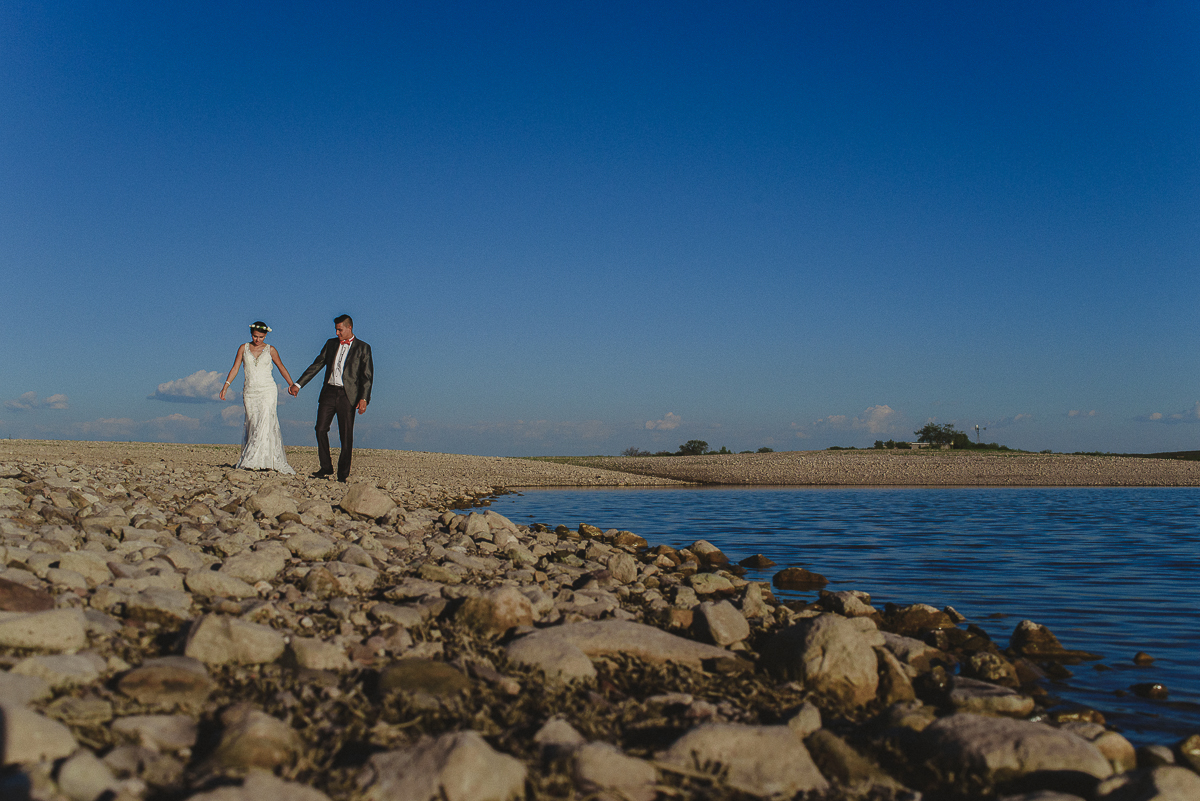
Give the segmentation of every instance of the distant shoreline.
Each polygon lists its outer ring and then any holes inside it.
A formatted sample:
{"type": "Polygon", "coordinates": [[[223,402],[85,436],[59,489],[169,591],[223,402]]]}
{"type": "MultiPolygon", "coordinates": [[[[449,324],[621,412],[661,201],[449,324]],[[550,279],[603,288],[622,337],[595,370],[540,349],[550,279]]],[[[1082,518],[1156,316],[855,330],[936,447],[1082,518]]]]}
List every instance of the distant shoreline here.
{"type": "MultiPolygon", "coordinates": [[[[555,487],[710,485],[839,487],[844,486],[943,487],[962,486],[1161,487],[1200,486],[1200,462],[1177,459],[1112,456],[914,450],[910,451],[848,450],[661,457],[493,457],[356,448],[353,477],[363,480],[421,485],[436,483],[467,494],[485,494],[490,490],[555,487]]],[[[29,459],[66,460],[89,464],[118,463],[127,458],[137,461],[155,460],[173,468],[229,469],[237,461],[238,445],[76,441],[70,440],[0,440],[0,461],[29,459]]],[[[288,447],[289,462],[301,475],[317,468],[315,447],[288,447]]]]}

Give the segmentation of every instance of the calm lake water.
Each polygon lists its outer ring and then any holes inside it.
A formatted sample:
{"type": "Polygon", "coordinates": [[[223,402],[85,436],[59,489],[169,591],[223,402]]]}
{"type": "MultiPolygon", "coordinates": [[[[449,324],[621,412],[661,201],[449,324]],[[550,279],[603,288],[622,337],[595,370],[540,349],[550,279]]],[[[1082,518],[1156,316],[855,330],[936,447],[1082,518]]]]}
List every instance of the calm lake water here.
{"type": "MultiPolygon", "coordinates": [[[[733,562],[760,552],[779,564],[767,571],[750,571],[745,578],[768,581],[780,568],[799,565],[829,578],[829,591],[854,589],[870,592],[873,605],[922,603],[954,607],[1004,647],[1018,622],[1027,618],[1050,627],[1065,647],[1101,654],[1105,659],[1069,668],[1074,676],[1051,687],[1062,700],[1095,708],[1136,744],[1172,743],[1200,728],[1200,488],[764,488],[533,490],[496,499],[491,507],[519,524],[584,524],[635,531],[652,543],[681,547],[702,538],[721,548],[733,562]],[[1140,682],[1162,682],[1171,694],[1165,702],[1117,694],[1140,682]],[[1131,658],[1140,650],[1156,657],[1151,666],[1135,666],[1131,658]]],[[[816,594],[790,593],[792,597],[814,600],[816,594]]]]}

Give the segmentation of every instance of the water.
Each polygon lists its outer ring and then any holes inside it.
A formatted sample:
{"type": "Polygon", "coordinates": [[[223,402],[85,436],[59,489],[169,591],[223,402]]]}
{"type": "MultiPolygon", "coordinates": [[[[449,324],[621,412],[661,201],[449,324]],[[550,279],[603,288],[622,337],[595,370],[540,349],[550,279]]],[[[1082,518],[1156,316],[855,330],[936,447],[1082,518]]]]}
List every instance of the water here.
{"type": "MultiPolygon", "coordinates": [[[[518,523],[576,526],[580,523],[635,531],[652,543],[681,547],[703,538],[715,544],[734,562],[760,552],[779,564],[773,569],[749,572],[746,578],[767,581],[782,567],[801,566],[829,578],[828,589],[869,591],[873,605],[922,603],[954,607],[1004,647],[1019,620],[1028,618],[1049,627],[1066,647],[1102,654],[1103,660],[1072,667],[1073,677],[1050,687],[1064,701],[1094,707],[1136,744],[1171,743],[1200,729],[1200,585],[1200,488],[756,488],[537,490],[496,498],[491,507],[518,523]],[[1152,701],[1118,693],[1139,682],[1160,682],[1171,692],[1167,701],[1152,701]],[[1131,658],[1140,650],[1156,658],[1150,667],[1135,666],[1131,658]]],[[[791,593],[794,597],[815,600],[815,594],[791,593]]]]}

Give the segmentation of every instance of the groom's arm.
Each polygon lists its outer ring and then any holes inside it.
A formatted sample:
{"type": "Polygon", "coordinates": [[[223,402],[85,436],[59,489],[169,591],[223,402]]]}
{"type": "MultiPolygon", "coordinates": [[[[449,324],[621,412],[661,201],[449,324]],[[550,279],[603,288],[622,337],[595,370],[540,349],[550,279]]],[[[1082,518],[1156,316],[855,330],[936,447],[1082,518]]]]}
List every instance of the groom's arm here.
{"type": "Polygon", "coordinates": [[[296,382],[299,386],[303,387],[326,365],[327,357],[327,352],[329,345],[328,340],[314,361],[303,373],[296,382]]]}
{"type": "Polygon", "coordinates": [[[358,405],[360,415],[365,411],[366,405],[370,402],[373,379],[373,364],[370,346],[363,342],[364,349],[360,372],[360,401],[358,405]]]}

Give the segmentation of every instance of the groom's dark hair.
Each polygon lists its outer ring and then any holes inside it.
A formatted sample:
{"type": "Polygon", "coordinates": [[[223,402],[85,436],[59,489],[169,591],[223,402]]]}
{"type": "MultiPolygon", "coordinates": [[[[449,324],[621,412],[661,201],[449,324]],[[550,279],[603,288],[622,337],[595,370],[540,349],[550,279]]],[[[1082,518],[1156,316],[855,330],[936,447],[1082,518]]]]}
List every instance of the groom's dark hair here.
{"type": "Polygon", "coordinates": [[[346,323],[352,330],[353,326],[353,320],[350,315],[342,314],[334,319],[335,325],[342,323],[346,323]]]}

